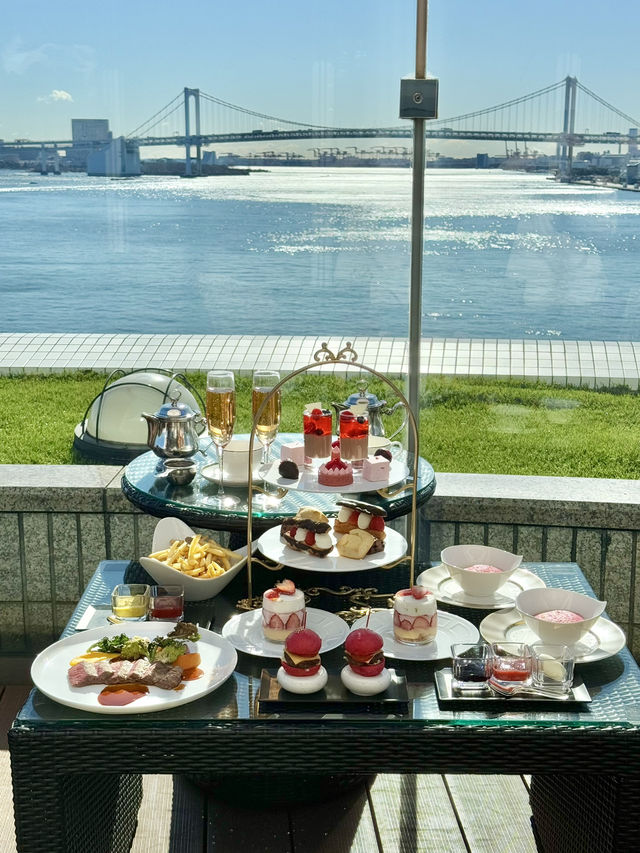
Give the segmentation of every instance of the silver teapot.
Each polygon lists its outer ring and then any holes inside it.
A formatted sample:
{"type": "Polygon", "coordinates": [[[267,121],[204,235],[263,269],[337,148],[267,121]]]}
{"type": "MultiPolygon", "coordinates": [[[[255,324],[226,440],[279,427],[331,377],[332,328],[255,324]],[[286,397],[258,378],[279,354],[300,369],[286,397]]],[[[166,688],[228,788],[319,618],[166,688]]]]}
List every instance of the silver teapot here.
{"type": "Polygon", "coordinates": [[[353,393],[342,403],[332,402],[338,419],[341,411],[347,410],[356,405],[366,406],[369,420],[369,434],[377,436],[386,436],[382,420],[382,415],[390,415],[401,408],[406,411],[401,426],[388,438],[392,439],[404,429],[408,417],[405,404],[401,401],[397,402],[394,406],[388,407],[385,400],[379,400],[375,394],[367,392],[367,380],[362,380],[358,383],[360,392],[353,393]]]}
{"type": "Polygon", "coordinates": [[[199,451],[199,435],[207,425],[199,412],[195,411],[176,397],[165,403],[161,407],[154,415],[142,412],[142,416],[147,422],[148,430],[147,443],[151,450],[158,456],[162,458],[187,458],[199,451]]]}

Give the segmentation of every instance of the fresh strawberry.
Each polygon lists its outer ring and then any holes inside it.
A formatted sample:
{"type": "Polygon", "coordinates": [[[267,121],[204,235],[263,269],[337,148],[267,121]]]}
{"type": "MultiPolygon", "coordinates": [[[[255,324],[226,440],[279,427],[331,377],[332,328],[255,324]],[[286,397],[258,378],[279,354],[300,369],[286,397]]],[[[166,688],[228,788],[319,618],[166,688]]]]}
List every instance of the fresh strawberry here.
{"type": "Polygon", "coordinates": [[[306,535],[304,540],[306,545],[311,547],[315,545],[316,539],[315,533],[312,531],[308,531],[306,535]]]}
{"type": "Polygon", "coordinates": [[[378,516],[374,515],[371,519],[369,526],[370,530],[380,531],[384,530],[385,524],[383,516],[378,516]]]}
{"type": "Polygon", "coordinates": [[[402,597],[411,596],[412,594],[412,590],[410,589],[404,589],[397,592],[397,595],[402,597]]]}
{"type": "Polygon", "coordinates": [[[352,412],[348,411],[343,411],[340,415],[340,420],[343,421],[352,421],[355,419],[355,415],[352,412]]]}
{"type": "Polygon", "coordinates": [[[356,510],[354,510],[349,517],[348,522],[346,522],[357,527],[358,525],[358,518],[360,513],[356,510]]]}
{"type": "Polygon", "coordinates": [[[311,415],[317,417],[321,416],[322,414],[322,410],[318,408],[314,408],[311,412],[311,415]]]}
{"type": "Polygon", "coordinates": [[[421,599],[429,594],[429,590],[423,586],[415,585],[411,589],[412,596],[416,599],[421,599]]]}
{"type": "Polygon", "coordinates": [[[334,448],[338,448],[340,447],[340,443],[339,439],[333,442],[332,441],[331,447],[334,448]]]}
{"type": "Polygon", "coordinates": [[[275,584],[275,588],[285,595],[292,595],[295,593],[296,589],[294,582],[290,580],[286,579],[285,580],[279,581],[275,584]]]}
{"type": "Polygon", "coordinates": [[[290,614],[287,620],[286,625],[286,630],[298,630],[301,626],[301,620],[296,612],[290,614]]]}
{"type": "Polygon", "coordinates": [[[285,627],[282,619],[277,614],[273,614],[270,618],[269,623],[269,627],[275,630],[284,630],[285,627]]]}
{"type": "Polygon", "coordinates": [[[298,528],[296,527],[298,526],[293,526],[287,531],[287,535],[291,538],[295,538],[296,533],[298,528]]]}
{"type": "Polygon", "coordinates": [[[279,597],[279,592],[275,589],[271,589],[266,592],[265,593],[265,598],[269,599],[270,600],[278,599],[279,597]]]}
{"type": "Polygon", "coordinates": [[[428,628],[432,626],[432,619],[427,616],[417,616],[414,620],[414,628],[428,628]]]}

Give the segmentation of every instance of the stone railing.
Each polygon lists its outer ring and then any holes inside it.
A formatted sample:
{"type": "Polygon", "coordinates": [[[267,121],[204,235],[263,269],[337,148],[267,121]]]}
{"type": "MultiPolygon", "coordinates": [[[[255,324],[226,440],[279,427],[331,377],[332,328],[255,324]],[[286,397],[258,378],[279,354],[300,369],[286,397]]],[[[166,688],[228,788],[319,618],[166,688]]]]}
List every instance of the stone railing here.
{"type": "MultiPolygon", "coordinates": [[[[0,466],[0,655],[27,655],[37,651],[59,636],[91,574],[101,559],[130,559],[149,552],[156,519],[140,513],[125,499],[120,490],[121,468],[104,466],[0,466]]],[[[436,495],[420,510],[418,560],[425,564],[437,560],[442,547],[460,542],[481,542],[524,554],[525,561],[578,562],[599,597],[607,598],[609,615],[627,632],[629,646],[640,659],[640,613],[636,613],[635,604],[640,578],[636,579],[640,522],[640,483],[635,481],[455,474],[438,474],[436,495]]]]}

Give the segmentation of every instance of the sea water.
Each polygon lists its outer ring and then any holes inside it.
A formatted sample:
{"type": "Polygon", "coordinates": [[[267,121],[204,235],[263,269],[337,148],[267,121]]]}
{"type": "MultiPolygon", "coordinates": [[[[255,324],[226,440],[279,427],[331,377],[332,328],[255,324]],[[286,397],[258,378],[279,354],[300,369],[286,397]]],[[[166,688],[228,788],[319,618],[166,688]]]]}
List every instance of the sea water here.
{"type": "MultiPolygon", "coordinates": [[[[411,174],[406,168],[277,168],[240,175],[187,179],[152,175],[122,181],[76,174],[42,176],[28,172],[0,171],[0,331],[118,333],[407,336],[409,307],[411,174]]],[[[426,172],[422,327],[427,336],[639,340],[640,193],[555,183],[543,175],[491,171],[431,169],[426,172]]]]}

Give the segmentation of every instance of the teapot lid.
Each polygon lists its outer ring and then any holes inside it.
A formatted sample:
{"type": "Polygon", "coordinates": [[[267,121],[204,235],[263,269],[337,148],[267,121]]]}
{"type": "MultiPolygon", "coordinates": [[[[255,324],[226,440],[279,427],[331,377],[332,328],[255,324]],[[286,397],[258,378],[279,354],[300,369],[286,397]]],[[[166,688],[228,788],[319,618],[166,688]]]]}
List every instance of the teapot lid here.
{"type": "Polygon", "coordinates": [[[376,395],[371,392],[367,393],[367,385],[366,381],[362,380],[359,383],[360,388],[359,392],[355,392],[350,395],[345,402],[346,407],[350,407],[366,401],[368,409],[374,409],[383,405],[385,405],[385,401],[380,401],[376,395]]]}
{"type": "Polygon", "coordinates": [[[177,399],[172,399],[171,401],[165,402],[155,414],[156,418],[170,422],[187,422],[197,417],[198,413],[193,410],[188,404],[181,402],[177,399]]]}

